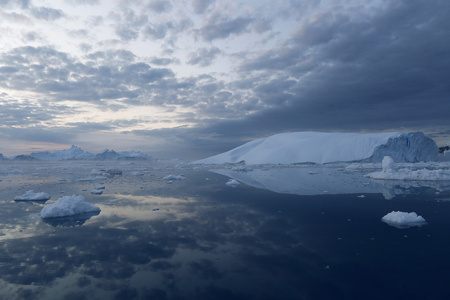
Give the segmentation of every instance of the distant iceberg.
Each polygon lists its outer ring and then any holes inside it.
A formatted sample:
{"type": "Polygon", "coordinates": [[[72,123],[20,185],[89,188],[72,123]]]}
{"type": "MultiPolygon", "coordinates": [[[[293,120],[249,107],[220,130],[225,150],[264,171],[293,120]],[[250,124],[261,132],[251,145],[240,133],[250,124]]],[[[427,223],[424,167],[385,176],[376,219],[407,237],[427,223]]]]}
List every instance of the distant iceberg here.
{"type": "Polygon", "coordinates": [[[45,151],[31,153],[30,155],[20,155],[15,157],[15,159],[28,160],[37,159],[47,161],[74,160],[152,160],[153,158],[138,151],[127,151],[117,152],[113,150],[106,149],[96,154],[91,153],[85,151],[79,147],[72,145],[70,149],[58,150],[53,152],[45,151]]]}
{"type": "Polygon", "coordinates": [[[436,160],[438,155],[438,147],[434,141],[420,132],[398,132],[363,134],[359,133],[336,133],[314,132],[296,132],[278,134],[249,142],[227,152],[193,162],[200,164],[216,164],[245,162],[247,164],[280,164],[313,163],[323,164],[337,162],[381,162],[384,156],[390,156],[396,162],[408,162],[431,161],[436,160]]]}
{"type": "Polygon", "coordinates": [[[42,192],[38,192],[36,193],[32,190],[28,190],[26,193],[20,196],[16,196],[14,200],[17,201],[45,201],[50,199],[51,197],[48,193],[42,192]]]}

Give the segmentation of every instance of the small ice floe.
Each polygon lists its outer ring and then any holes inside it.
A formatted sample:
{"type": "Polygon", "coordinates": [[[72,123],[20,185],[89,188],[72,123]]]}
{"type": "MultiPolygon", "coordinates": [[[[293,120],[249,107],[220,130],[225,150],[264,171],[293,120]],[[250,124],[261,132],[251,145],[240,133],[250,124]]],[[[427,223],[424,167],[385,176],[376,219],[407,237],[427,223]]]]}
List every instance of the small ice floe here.
{"type": "Polygon", "coordinates": [[[450,170],[446,169],[428,169],[424,168],[422,169],[412,170],[408,168],[404,168],[396,169],[394,161],[390,156],[385,156],[382,161],[382,171],[370,173],[364,176],[375,179],[394,180],[403,180],[426,181],[433,181],[450,180],[450,170]]]}
{"type": "Polygon", "coordinates": [[[90,173],[90,175],[94,175],[106,177],[111,177],[118,176],[122,175],[122,170],[116,168],[112,168],[110,169],[92,169],[90,173]]]}
{"type": "Polygon", "coordinates": [[[134,171],[130,173],[130,175],[135,176],[144,176],[145,174],[145,172],[143,171],[134,171]]]}
{"type": "Polygon", "coordinates": [[[97,177],[83,178],[78,179],[75,181],[82,182],[87,182],[91,181],[104,180],[108,178],[104,176],[95,176],[97,177]]]}
{"type": "Polygon", "coordinates": [[[432,170],[426,169],[412,170],[408,168],[400,169],[393,171],[385,172],[383,171],[370,173],[364,176],[374,179],[395,180],[403,180],[426,181],[441,181],[450,180],[450,170],[446,169],[440,169],[432,170]]]}
{"type": "Polygon", "coordinates": [[[236,166],[231,169],[231,170],[237,172],[249,172],[253,171],[253,168],[246,166],[236,166]]]}
{"type": "Polygon", "coordinates": [[[409,228],[409,227],[425,225],[426,223],[425,219],[421,216],[417,215],[414,211],[409,213],[407,212],[393,211],[384,216],[381,220],[389,225],[399,228],[409,228]]]}
{"type": "Polygon", "coordinates": [[[180,180],[184,180],[185,178],[186,177],[182,174],[178,175],[168,175],[164,177],[163,176],[163,180],[168,181],[180,180]]]}
{"type": "Polygon", "coordinates": [[[90,192],[92,194],[99,195],[103,194],[103,190],[99,189],[95,189],[90,192]]]}
{"type": "Polygon", "coordinates": [[[43,201],[48,200],[52,197],[47,193],[43,192],[34,193],[33,190],[29,190],[24,194],[20,196],[17,196],[13,199],[16,201],[43,201]]]}
{"type": "Polygon", "coordinates": [[[43,208],[40,213],[41,218],[51,218],[64,217],[76,215],[86,213],[97,212],[101,211],[99,207],[89,204],[91,203],[86,202],[84,197],[80,195],[79,196],[73,195],[71,196],[64,196],[58,199],[56,203],[48,205],[43,208]]]}
{"type": "Polygon", "coordinates": [[[116,168],[106,169],[106,173],[105,175],[109,177],[110,176],[112,177],[117,176],[121,176],[122,174],[122,170],[116,168]]]}
{"type": "Polygon", "coordinates": [[[241,183],[235,179],[229,179],[229,181],[225,184],[232,187],[235,187],[239,185],[241,183]]]}

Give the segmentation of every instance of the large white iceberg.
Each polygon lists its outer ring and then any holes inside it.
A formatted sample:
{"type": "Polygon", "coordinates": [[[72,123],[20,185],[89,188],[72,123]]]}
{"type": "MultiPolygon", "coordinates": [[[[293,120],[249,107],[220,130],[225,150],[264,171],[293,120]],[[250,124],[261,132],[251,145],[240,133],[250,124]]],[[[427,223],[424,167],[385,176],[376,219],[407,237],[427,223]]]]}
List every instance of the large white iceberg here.
{"type": "Polygon", "coordinates": [[[357,161],[374,162],[381,162],[384,156],[391,156],[395,162],[414,162],[436,160],[438,155],[438,147],[434,141],[420,132],[396,132],[364,134],[358,133],[336,133],[314,132],[295,132],[278,134],[265,138],[258,139],[247,143],[227,152],[194,162],[194,163],[207,164],[237,163],[243,161],[247,164],[278,164],[311,163],[353,162],[357,161]]]}
{"type": "Polygon", "coordinates": [[[391,211],[393,212],[389,213],[382,217],[382,221],[392,226],[394,226],[400,228],[405,228],[414,226],[418,226],[426,224],[426,223],[425,219],[421,216],[418,215],[414,212],[409,213],[405,212],[397,211],[391,211]]]}
{"type": "Polygon", "coordinates": [[[85,213],[99,212],[100,208],[89,203],[85,202],[85,198],[82,196],[71,195],[73,196],[66,196],[59,198],[57,202],[46,206],[41,210],[40,214],[42,218],[51,218],[72,216],[85,213]]]}

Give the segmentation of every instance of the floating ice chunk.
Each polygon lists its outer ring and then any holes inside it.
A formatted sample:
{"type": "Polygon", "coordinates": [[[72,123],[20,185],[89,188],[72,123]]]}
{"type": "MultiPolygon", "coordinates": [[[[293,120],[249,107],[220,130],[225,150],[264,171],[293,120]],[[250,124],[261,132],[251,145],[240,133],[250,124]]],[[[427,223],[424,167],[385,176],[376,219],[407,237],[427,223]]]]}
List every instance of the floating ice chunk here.
{"type": "Polygon", "coordinates": [[[122,170],[114,168],[110,169],[109,169],[105,172],[111,176],[118,176],[122,175],[122,170]]]}
{"type": "Polygon", "coordinates": [[[63,217],[92,212],[99,212],[100,208],[89,203],[85,202],[85,198],[82,196],[71,195],[73,196],[66,196],[59,198],[57,202],[46,206],[41,210],[40,214],[42,218],[48,218],[63,217]]]}
{"type": "Polygon", "coordinates": [[[232,171],[239,172],[249,172],[253,171],[253,168],[246,166],[237,166],[232,168],[232,171]]]}
{"type": "Polygon", "coordinates": [[[97,177],[83,178],[78,179],[75,181],[82,182],[86,182],[100,180],[104,180],[108,178],[104,176],[95,176],[97,177]]]}
{"type": "Polygon", "coordinates": [[[364,176],[375,179],[394,180],[405,180],[428,181],[435,181],[450,180],[450,170],[444,169],[431,170],[427,169],[412,170],[407,168],[402,168],[404,169],[399,169],[394,171],[386,172],[383,171],[379,172],[373,172],[364,176]]]}
{"type": "Polygon", "coordinates": [[[394,171],[395,164],[393,159],[389,156],[384,156],[383,160],[382,161],[382,171],[385,172],[390,172],[394,171]]]}
{"type": "Polygon", "coordinates": [[[42,192],[34,193],[33,190],[29,190],[24,194],[20,196],[16,196],[14,200],[19,201],[44,201],[50,199],[51,197],[48,193],[42,192]]]}
{"type": "Polygon", "coordinates": [[[235,187],[239,185],[240,184],[239,181],[238,181],[235,179],[231,179],[225,184],[232,187],[235,187]]]}
{"type": "Polygon", "coordinates": [[[425,219],[421,216],[418,215],[414,212],[409,213],[405,212],[395,211],[391,211],[393,212],[389,213],[383,217],[382,216],[382,221],[388,224],[389,225],[400,228],[406,228],[410,227],[423,225],[427,223],[426,222],[425,219]]]}
{"type": "Polygon", "coordinates": [[[167,181],[180,180],[184,180],[185,178],[185,176],[181,174],[179,175],[168,175],[164,177],[163,176],[163,180],[167,181]]]}
{"type": "Polygon", "coordinates": [[[96,169],[92,169],[90,173],[92,175],[101,175],[106,171],[103,171],[96,169]]]}

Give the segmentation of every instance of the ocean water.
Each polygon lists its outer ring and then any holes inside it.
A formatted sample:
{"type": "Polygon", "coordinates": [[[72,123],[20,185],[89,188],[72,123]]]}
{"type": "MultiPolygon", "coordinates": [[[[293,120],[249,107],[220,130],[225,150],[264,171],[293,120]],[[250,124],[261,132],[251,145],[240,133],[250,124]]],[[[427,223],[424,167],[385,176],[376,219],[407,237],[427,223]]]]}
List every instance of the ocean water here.
{"type": "MultiPolygon", "coordinates": [[[[303,176],[322,176],[325,181],[315,180],[317,193],[301,194],[301,189],[295,189],[295,193],[275,191],[273,186],[241,184],[235,187],[226,186],[229,176],[177,163],[125,162],[7,162],[0,165],[0,299],[450,299],[450,278],[448,271],[450,264],[450,192],[423,185],[408,185],[403,182],[357,182],[354,191],[344,189],[334,193],[326,184],[347,176],[349,183],[356,181],[355,174],[336,170],[323,174],[302,169],[303,176]],[[43,207],[66,195],[83,195],[88,202],[101,208],[100,214],[41,220],[39,213],[43,207]],[[398,228],[382,222],[380,218],[392,211],[415,212],[426,219],[427,225],[398,228]],[[14,197],[29,191],[49,193],[52,197],[46,202],[14,201],[14,197]],[[110,167],[124,171],[121,176],[94,178],[110,167]],[[103,195],[94,195],[89,192],[99,185],[106,186],[103,195]],[[163,181],[165,175],[183,175],[183,180],[163,181]],[[388,198],[385,191],[387,185],[393,191],[388,198]]],[[[289,170],[284,178],[279,170],[267,169],[268,174],[283,179],[284,187],[314,184],[289,170]]]]}

